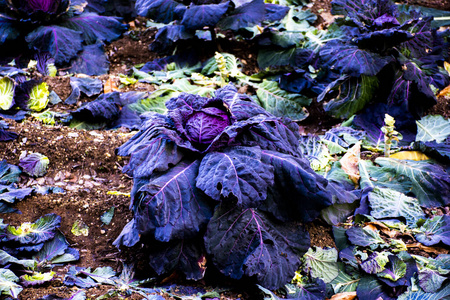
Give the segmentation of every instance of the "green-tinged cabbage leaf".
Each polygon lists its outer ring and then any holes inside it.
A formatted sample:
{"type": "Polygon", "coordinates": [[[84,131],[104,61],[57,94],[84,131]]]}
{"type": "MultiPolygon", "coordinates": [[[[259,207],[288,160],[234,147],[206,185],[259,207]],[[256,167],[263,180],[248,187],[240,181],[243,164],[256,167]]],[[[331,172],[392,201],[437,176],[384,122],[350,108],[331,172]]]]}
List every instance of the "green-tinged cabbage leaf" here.
{"type": "Polygon", "coordinates": [[[440,290],[436,292],[432,293],[425,292],[421,290],[413,290],[412,287],[406,292],[398,297],[398,300],[442,300],[447,299],[450,295],[450,285],[446,285],[440,290]]]}
{"type": "Polygon", "coordinates": [[[9,254],[5,251],[0,249],[0,265],[3,266],[11,264],[15,264],[23,266],[23,267],[31,269],[35,267],[37,263],[35,260],[29,259],[19,259],[9,254]]]}
{"type": "Polygon", "coordinates": [[[104,223],[102,224],[109,225],[111,223],[112,219],[114,216],[115,207],[113,206],[105,212],[104,212],[100,218],[100,220],[104,223]]]}
{"type": "Polygon", "coordinates": [[[403,176],[408,177],[412,184],[411,192],[417,197],[421,206],[429,207],[446,205],[450,203],[450,177],[444,168],[429,161],[413,161],[379,157],[374,161],[382,167],[388,168],[395,172],[396,176],[403,176]]]}
{"type": "Polygon", "coordinates": [[[330,282],[331,285],[335,294],[347,292],[352,292],[356,291],[356,288],[360,280],[360,278],[358,277],[352,276],[348,274],[344,271],[342,267],[339,270],[338,276],[330,282]]]}
{"type": "Polygon", "coordinates": [[[339,267],[337,261],[338,257],[338,253],[335,248],[325,249],[319,247],[315,247],[315,249],[311,248],[307,250],[309,251],[304,255],[304,266],[305,270],[309,272],[312,277],[318,278],[322,279],[325,283],[329,283],[333,281],[339,274],[339,267]]]}
{"type": "Polygon", "coordinates": [[[5,295],[13,297],[15,299],[17,299],[19,294],[23,289],[20,285],[15,282],[19,282],[19,279],[11,270],[1,268],[0,271],[0,295],[5,295]]]}
{"type": "Polygon", "coordinates": [[[419,228],[420,233],[416,233],[415,237],[419,242],[427,246],[431,246],[437,244],[442,241],[446,245],[450,246],[450,216],[444,215],[442,216],[436,216],[431,219],[427,219],[425,223],[419,228]]]}
{"type": "Polygon", "coordinates": [[[416,121],[418,129],[416,139],[417,142],[425,142],[436,141],[437,143],[441,143],[446,140],[447,137],[450,136],[450,119],[444,119],[444,117],[439,115],[428,115],[417,121],[416,121]]]}
{"type": "Polygon", "coordinates": [[[303,155],[309,160],[311,168],[317,172],[323,171],[329,165],[333,158],[330,154],[328,148],[319,136],[311,135],[305,135],[300,137],[299,148],[303,155]]]}
{"type": "Polygon", "coordinates": [[[410,192],[412,188],[412,183],[410,179],[405,175],[396,173],[392,168],[386,167],[381,167],[377,166],[372,162],[368,160],[360,160],[358,167],[360,172],[360,184],[361,188],[372,188],[376,187],[390,189],[406,194],[410,192]]]}
{"type": "Polygon", "coordinates": [[[391,189],[381,188],[374,188],[368,197],[371,209],[370,215],[377,219],[390,218],[397,218],[401,217],[405,219],[408,226],[415,227],[418,220],[426,217],[422,210],[417,199],[415,198],[409,197],[400,192],[391,189]]]}
{"type": "Polygon", "coordinates": [[[56,230],[60,225],[61,217],[54,214],[48,214],[36,220],[34,223],[24,222],[19,227],[15,227],[10,225],[6,228],[6,236],[8,240],[12,241],[16,241],[22,244],[35,244],[43,242],[51,239],[56,235],[56,230]]]}
{"type": "Polygon", "coordinates": [[[41,111],[46,108],[47,105],[49,101],[49,94],[50,94],[47,83],[46,82],[42,82],[42,83],[35,85],[31,90],[29,94],[29,99],[27,103],[28,109],[35,111],[41,111]]]}
{"type": "Polygon", "coordinates": [[[269,112],[280,117],[284,116],[299,121],[305,119],[309,114],[305,108],[305,106],[309,106],[312,100],[312,99],[299,94],[289,93],[279,88],[278,82],[266,80],[256,86],[258,99],[261,106],[269,112]]]}
{"type": "Polygon", "coordinates": [[[0,109],[3,110],[9,110],[14,104],[15,103],[14,99],[15,85],[13,80],[7,77],[4,77],[0,79],[0,109]]]}
{"type": "Polygon", "coordinates": [[[372,248],[376,248],[380,245],[385,244],[384,240],[381,237],[377,231],[360,227],[355,226],[350,228],[346,231],[346,233],[350,242],[354,245],[366,247],[369,246],[372,248]]]}
{"type": "Polygon", "coordinates": [[[20,279],[21,283],[26,287],[30,286],[39,285],[52,280],[56,274],[55,272],[51,271],[43,273],[39,272],[34,272],[34,273],[30,275],[26,274],[21,276],[20,279]]]}
{"type": "Polygon", "coordinates": [[[49,163],[49,161],[48,157],[39,153],[32,153],[28,154],[24,153],[25,154],[24,156],[20,158],[19,165],[25,173],[26,173],[31,176],[37,177],[44,176],[47,171],[49,163]]]}
{"type": "Polygon", "coordinates": [[[264,298],[264,300],[276,300],[289,299],[293,300],[297,299],[320,300],[326,299],[325,298],[326,285],[322,279],[316,278],[314,279],[302,278],[302,280],[293,284],[287,284],[278,291],[283,291],[286,297],[280,298],[274,293],[267,289],[259,285],[258,286],[264,293],[270,296],[270,298],[264,298]]]}
{"type": "Polygon", "coordinates": [[[376,76],[367,76],[363,75],[360,77],[352,77],[345,75],[328,85],[326,89],[318,96],[318,102],[320,102],[329,94],[335,92],[337,93],[335,97],[328,101],[324,106],[325,111],[336,118],[348,118],[363,109],[372,99],[378,88],[378,80],[376,76]]]}

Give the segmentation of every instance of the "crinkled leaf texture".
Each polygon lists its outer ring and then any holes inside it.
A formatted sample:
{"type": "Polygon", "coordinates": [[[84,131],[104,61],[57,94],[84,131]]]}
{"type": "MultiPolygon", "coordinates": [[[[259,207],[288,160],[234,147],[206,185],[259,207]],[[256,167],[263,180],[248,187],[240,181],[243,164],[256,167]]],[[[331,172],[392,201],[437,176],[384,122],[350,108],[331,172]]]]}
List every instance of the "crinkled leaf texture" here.
{"type": "Polygon", "coordinates": [[[3,294],[11,296],[15,299],[18,299],[18,295],[23,289],[20,285],[15,282],[19,282],[19,279],[11,270],[2,268],[0,270],[0,295],[3,294]]]}
{"type": "Polygon", "coordinates": [[[203,278],[207,266],[204,263],[206,260],[201,240],[194,239],[194,240],[186,239],[188,240],[177,240],[167,243],[163,243],[153,242],[150,253],[150,266],[160,275],[177,270],[183,272],[188,280],[198,280],[203,278]]]}
{"type": "Polygon", "coordinates": [[[278,82],[265,80],[259,86],[258,84],[257,94],[260,105],[266,110],[276,116],[282,117],[284,116],[299,121],[304,120],[309,114],[305,108],[305,106],[309,106],[311,102],[311,99],[301,95],[287,92],[279,88],[278,82]]]}
{"type": "Polygon", "coordinates": [[[324,105],[324,108],[326,112],[338,118],[348,118],[363,109],[372,99],[378,87],[378,79],[374,76],[367,76],[363,75],[359,77],[351,77],[347,75],[343,75],[338,79],[328,85],[326,89],[318,96],[318,102],[321,102],[329,93],[338,91],[338,94],[324,105]]]}
{"type": "Polygon", "coordinates": [[[372,230],[354,226],[347,230],[346,233],[350,242],[354,245],[366,247],[369,246],[376,246],[379,244],[383,244],[385,243],[383,239],[382,239],[377,231],[372,230]]]}
{"type": "Polygon", "coordinates": [[[0,185],[9,185],[7,184],[18,182],[20,178],[19,176],[22,172],[21,171],[18,167],[14,165],[8,164],[6,160],[1,160],[0,163],[0,185]]]}
{"type": "Polygon", "coordinates": [[[331,195],[327,192],[326,188],[328,181],[321,176],[315,173],[310,167],[308,162],[304,159],[297,158],[293,156],[274,151],[266,150],[262,150],[262,161],[273,166],[275,177],[275,183],[269,187],[268,196],[266,202],[262,204],[262,209],[273,215],[278,219],[282,221],[298,220],[305,222],[314,220],[320,213],[321,209],[331,205],[331,195]]]}
{"type": "Polygon", "coordinates": [[[6,229],[6,236],[8,240],[12,241],[16,241],[22,244],[36,244],[44,242],[53,238],[56,234],[56,230],[60,225],[61,217],[54,214],[49,214],[40,218],[33,223],[23,223],[20,227],[8,226],[6,229]]]}
{"type": "Polygon", "coordinates": [[[252,0],[236,8],[227,16],[221,20],[218,24],[219,27],[224,30],[232,30],[236,31],[242,28],[249,27],[255,25],[259,23],[264,19],[265,13],[265,6],[263,0],[252,0]]]}
{"type": "Polygon", "coordinates": [[[136,0],[136,9],[139,15],[147,17],[153,19],[154,21],[167,24],[173,21],[177,18],[176,8],[183,5],[173,0],[136,0]]]}
{"type": "Polygon", "coordinates": [[[191,29],[195,30],[197,29],[201,29],[206,26],[215,26],[217,23],[226,12],[228,8],[230,2],[226,1],[218,4],[210,4],[196,5],[192,4],[186,8],[181,24],[185,26],[187,29],[191,29]]]}
{"type": "Polygon", "coordinates": [[[336,40],[332,40],[323,47],[320,50],[319,56],[324,65],[337,71],[342,74],[346,74],[353,77],[358,77],[362,75],[373,76],[377,75],[381,70],[385,66],[393,60],[390,56],[382,56],[376,53],[367,51],[359,48],[355,45],[349,44],[344,44],[343,42],[336,40]]]}
{"type": "Polygon", "coordinates": [[[441,143],[445,141],[450,135],[450,120],[446,119],[442,116],[438,115],[428,115],[416,121],[418,128],[416,139],[417,142],[429,142],[434,141],[437,143],[441,143]]]}
{"type": "Polygon", "coordinates": [[[357,292],[358,299],[376,300],[378,299],[389,300],[393,300],[397,299],[397,296],[393,296],[389,295],[386,287],[373,276],[363,276],[360,280],[358,284],[356,292],[357,292]]]}
{"type": "Polygon", "coordinates": [[[98,40],[107,42],[111,42],[116,39],[120,37],[123,32],[127,29],[127,26],[122,24],[117,18],[97,15],[96,13],[91,13],[87,12],[70,18],[61,23],[60,25],[68,28],[82,33],[82,38],[85,44],[95,44],[98,40]]]}
{"type": "Polygon", "coordinates": [[[3,110],[8,110],[13,107],[15,103],[14,99],[15,91],[15,84],[13,80],[8,77],[4,77],[0,79],[0,109],[3,110]]]}
{"type": "MultiPolygon", "coordinates": [[[[314,278],[316,279],[311,279],[306,282],[299,283],[293,284],[287,284],[281,288],[285,293],[287,297],[280,298],[274,293],[267,289],[259,285],[258,286],[265,294],[270,295],[270,299],[273,300],[289,299],[294,300],[294,299],[311,300],[322,300],[326,298],[325,291],[326,293],[326,285],[324,281],[318,278],[314,278]]],[[[269,299],[268,297],[264,299],[269,299]]]]}
{"type": "Polygon", "coordinates": [[[337,260],[338,256],[337,250],[333,248],[323,249],[319,247],[315,247],[315,249],[311,248],[305,253],[304,257],[305,263],[304,268],[309,271],[310,275],[313,277],[322,279],[325,283],[329,283],[335,279],[338,275],[339,271],[337,260]]]}
{"type": "Polygon", "coordinates": [[[218,201],[225,200],[237,200],[238,205],[244,207],[257,207],[267,196],[267,188],[272,185],[274,180],[273,169],[271,165],[261,161],[261,150],[256,147],[242,147],[238,146],[225,149],[220,152],[211,152],[205,155],[201,163],[199,173],[196,182],[196,186],[213,199],[218,201]]]}
{"type": "Polygon", "coordinates": [[[442,216],[436,216],[432,219],[427,219],[426,222],[418,229],[422,232],[416,234],[415,237],[419,242],[427,246],[431,246],[437,244],[441,241],[446,245],[450,246],[450,216],[444,215],[442,216]]]}
{"type": "Polygon", "coordinates": [[[142,186],[134,196],[133,210],[135,214],[135,218],[136,226],[141,234],[153,234],[155,238],[160,241],[167,242],[171,240],[189,238],[194,236],[205,226],[212,214],[211,209],[201,191],[196,188],[195,182],[200,164],[199,160],[193,161],[183,161],[167,171],[151,178],[148,183],[142,186]]]}
{"type": "Polygon", "coordinates": [[[412,191],[419,201],[421,206],[429,207],[446,205],[450,203],[450,176],[442,166],[426,161],[418,161],[400,160],[389,158],[384,158],[380,157],[375,160],[375,163],[392,170],[398,175],[403,175],[409,178],[412,183],[412,191]]]}
{"type": "Polygon", "coordinates": [[[369,201],[371,208],[371,216],[378,219],[389,218],[396,218],[400,217],[405,218],[407,226],[416,227],[416,224],[419,219],[424,219],[425,215],[422,210],[417,199],[415,198],[409,197],[400,192],[394,190],[381,188],[375,188],[369,194],[369,201]]]}
{"type": "Polygon", "coordinates": [[[74,30],[65,27],[53,25],[54,26],[41,26],[34,30],[26,36],[26,40],[29,44],[29,46],[40,52],[49,52],[55,60],[55,64],[60,64],[67,63],[78,54],[79,51],[83,49],[82,42],[82,32],[74,30]]]}
{"type": "Polygon", "coordinates": [[[6,42],[4,41],[11,40],[12,40],[16,38],[20,35],[20,31],[17,29],[16,25],[15,20],[10,20],[12,19],[2,16],[0,16],[0,44],[2,44],[6,42]]]}
{"type": "Polygon", "coordinates": [[[250,277],[255,276],[259,284],[270,289],[277,289],[289,281],[300,264],[300,256],[306,252],[310,242],[308,233],[300,227],[271,221],[265,214],[255,209],[244,209],[232,208],[220,204],[216,209],[213,217],[208,225],[205,240],[206,251],[212,257],[212,261],[222,273],[235,279],[239,279],[245,275],[250,277]]]}
{"type": "Polygon", "coordinates": [[[80,73],[92,76],[97,76],[106,74],[109,70],[109,63],[108,58],[104,52],[103,44],[99,43],[91,45],[84,46],[82,51],[79,54],[76,59],[72,61],[71,68],[67,71],[70,73],[80,73]]]}
{"type": "Polygon", "coordinates": [[[90,121],[94,120],[99,121],[111,121],[116,119],[119,115],[120,111],[119,107],[114,98],[113,99],[106,97],[99,97],[97,100],[89,102],[72,112],[72,116],[77,119],[90,121]]]}
{"type": "Polygon", "coordinates": [[[49,163],[49,161],[48,157],[39,153],[31,153],[21,158],[20,159],[19,165],[23,170],[24,172],[31,176],[38,177],[43,176],[47,171],[49,163]]]}
{"type": "Polygon", "coordinates": [[[403,294],[398,297],[398,300],[438,300],[447,299],[450,295],[450,285],[446,285],[440,290],[435,293],[431,293],[425,292],[421,290],[415,291],[408,290],[407,292],[403,294]]]}

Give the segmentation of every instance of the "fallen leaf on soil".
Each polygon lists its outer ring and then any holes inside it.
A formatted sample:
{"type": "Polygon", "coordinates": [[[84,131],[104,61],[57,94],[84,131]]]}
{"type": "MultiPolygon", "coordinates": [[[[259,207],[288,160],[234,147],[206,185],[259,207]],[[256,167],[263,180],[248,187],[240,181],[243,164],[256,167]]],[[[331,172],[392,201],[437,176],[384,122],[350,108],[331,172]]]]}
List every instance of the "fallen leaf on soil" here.
{"type": "Polygon", "coordinates": [[[113,91],[119,91],[118,87],[116,85],[111,77],[110,77],[105,81],[104,86],[104,94],[109,93],[113,91]]]}
{"type": "Polygon", "coordinates": [[[377,229],[381,231],[388,236],[392,238],[396,237],[398,234],[395,230],[391,230],[384,224],[380,222],[376,221],[372,222],[368,222],[366,228],[369,229],[374,230],[373,228],[377,229]],[[367,227],[371,226],[370,227],[370,228],[367,227]]]}
{"type": "Polygon", "coordinates": [[[361,142],[358,142],[351,148],[348,151],[342,158],[340,161],[341,165],[341,167],[344,171],[349,177],[355,185],[357,185],[360,178],[359,169],[358,165],[360,160],[360,156],[361,142]]]}
{"type": "Polygon", "coordinates": [[[432,247],[426,246],[420,243],[414,243],[412,244],[406,244],[407,248],[417,248],[426,252],[436,254],[436,255],[443,254],[449,254],[450,252],[449,250],[441,247],[432,247]]]}
{"type": "Polygon", "coordinates": [[[336,294],[331,297],[330,300],[351,300],[356,299],[357,293],[356,295],[356,291],[354,292],[345,292],[336,294]]]}

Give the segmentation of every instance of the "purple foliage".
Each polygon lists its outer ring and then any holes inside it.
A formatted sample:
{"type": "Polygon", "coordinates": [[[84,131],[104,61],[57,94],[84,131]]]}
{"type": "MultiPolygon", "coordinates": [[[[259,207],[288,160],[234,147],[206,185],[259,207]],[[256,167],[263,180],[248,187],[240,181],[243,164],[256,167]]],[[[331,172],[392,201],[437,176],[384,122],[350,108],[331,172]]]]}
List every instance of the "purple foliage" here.
{"type": "Polygon", "coordinates": [[[184,272],[188,278],[201,279],[205,270],[197,267],[205,255],[202,250],[205,245],[208,254],[213,258],[212,262],[222,273],[233,278],[253,277],[268,288],[278,288],[287,282],[300,263],[299,255],[305,252],[309,245],[309,236],[302,228],[295,225],[297,221],[309,221],[315,218],[321,209],[331,204],[331,196],[326,193],[327,180],[314,173],[302,159],[298,147],[298,125],[290,120],[277,118],[265,111],[247,96],[239,94],[234,86],[229,85],[217,91],[212,99],[184,93],[166,102],[167,116],[149,112],[140,131],[117,150],[119,156],[131,155],[130,162],[123,170],[134,177],[131,204],[135,219],[128,224],[114,244],[118,246],[133,246],[143,237],[143,241],[162,246],[153,247],[150,256],[151,266],[160,274],[176,270],[184,272]],[[269,212],[290,209],[292,204],[295,210],[283,225],[269,212]],[[300,179],[288,186],[283,173],[296,174],[300,179]],[[306,213],[299,209],[308,203],[306,213]],[[282,191],[291,189],[288,196],[282,191]],[[264,272],[270,266],[273,272],[264,272]],[[270,208],[265,204],[270,199],[270,208]],[[287,196],[289,202],[282,203],[287,196]]]}

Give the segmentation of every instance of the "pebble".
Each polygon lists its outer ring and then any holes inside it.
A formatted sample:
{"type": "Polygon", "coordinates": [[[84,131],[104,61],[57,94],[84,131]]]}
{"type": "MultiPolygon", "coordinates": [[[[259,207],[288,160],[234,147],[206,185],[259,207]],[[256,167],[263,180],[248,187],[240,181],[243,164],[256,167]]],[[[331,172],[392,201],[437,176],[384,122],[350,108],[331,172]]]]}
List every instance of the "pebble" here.
{"type": "Polygon", "coordinates": [[[101,234],[105,234],[106,232],[106,231],[102,229],[101,231],[100,229],[100,232],[101,234]]]}
{"type": "Polygon", "coordinates": [[[70,137],[77,137],[80,135],[78,133],[74,132],[69,132],[67,135],[70,137]]]}

